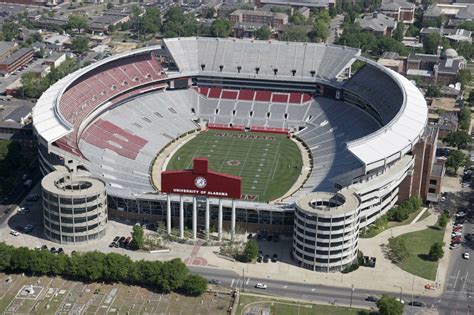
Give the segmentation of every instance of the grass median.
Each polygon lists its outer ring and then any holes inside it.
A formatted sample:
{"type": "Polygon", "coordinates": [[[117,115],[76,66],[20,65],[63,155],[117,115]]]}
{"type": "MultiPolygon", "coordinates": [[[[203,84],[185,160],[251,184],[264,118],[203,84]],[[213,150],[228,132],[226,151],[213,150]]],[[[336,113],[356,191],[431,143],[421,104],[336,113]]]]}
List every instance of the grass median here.
{"type": "Polygon", "coordinates": [[[436,227],[431,227],[424,230],[405,234],[397,237],[396,239],[400,239],[404,241],[408,253],[408,257],[398,264],[400,268],[408,272],[429,280],[435,280],[439,261],[431,261],[428,255],[433,244],[437,242],[442,243],[445,229],[440,229],[436,227]]]}
{"type": "Polygon", "coordinates": [[[347,315],[371,314],[368,310],[330,305],[320,305],[291,300],[262,296],[246,295],[245,293],[240,296],[239,304],[237,308],[236,315],[240,315],[250,311],[252,309],[257,314],[263,313],[268,310],[270,314],[287,315],[291,315],[295,314],[304,315],[330,314],[347,315]]]}

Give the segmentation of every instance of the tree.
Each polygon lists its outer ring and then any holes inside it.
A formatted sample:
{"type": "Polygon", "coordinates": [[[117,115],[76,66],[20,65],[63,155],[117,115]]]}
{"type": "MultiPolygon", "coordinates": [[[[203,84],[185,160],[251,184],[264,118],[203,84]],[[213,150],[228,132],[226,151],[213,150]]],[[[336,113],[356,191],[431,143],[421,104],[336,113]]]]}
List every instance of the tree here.
{"type": "Polygon", "coordinates": [[[199,25],[194,16],[189,14],[185,15],[183,11],[180,7],[174,6],[168,10],[165,16],[162,31],[164,37],[180,37],[193,36],[197,35],[199,29],[199,25]]]}
{"type": "Polygon", "coordinates": [[[131,259],[127,256],[122,255],[114,253],[109,253],[105,258],[104,272],[104,276],[105,280],[110,281],[120,281],[127,278],[129,273],[129,269],[132,264],[131,259]]]}
{"type": "Polygon", "coordinates": [[[250,262],[257,258],[258,252],[259,249],[258,244],[255,240],[251,239],[246,243],[241,259],[244,262],[250,262]]]}
{"type": "Polygon", "coordinates": [[[18,24],[12,21],[7,20],[3,22],[1,29],[1,40],[7,41],[11,41],[15,39],[19,34],[20,33],[18,24]]]}
{"type": "Polygon", "coordinates": [[[135,225],[133,226],[132,235],[132,247],[135,249],[139,249],[143,247],[144,241],[144,232],[143,228],[139,225],[135,225]]]}
{"type": "Polygon", "coordinates": [[[468,85],[472,80],[472,78],[471,73],[469,69],[461,69],[458,74],[458,80],[461,84],[463,89],[466,85],[468,85]]]}
{"type": "Polygon", "coordinates": [[[440,228],[444,228],[446,227],[448,222],[449,222],[449,215],[446,213],[444,213],[439,216],[438,221],[437,223],[440,228]]]}
{"type": "Polygon", "coordinates": [[[381,298],[377,303],[377,306],[381,315],[402,315],[403,313],[403,304],[394,298],[384,294],[381,298]]]}
{"type": "Polygon", "coordinates": [[[112,2],[108,2],[106,7],[108,11],[109,10],[114,8],[114,4],[112,2]]]}
{"type": "Polygon", "coordinates": [[[439,86],[429,85],[426,91],[426,94],[424,94],[428,97],[439,97],[441,96],[441,92],[439,86]]]}
{"type": "Polygon", "coordinates": [[[474,90],[471,90],[470,92],[467,100],[470,104],[470,106],[474,106],[474,90]]]}
{"type": "Polygon", "coordinates": [[[303,25],[306,23],[306,19],[302,14],[301,12],[297,11],[296,10],[292,16],[291,14],[290,21],[291,23],[295,25],[303,25]]]}
{"type": "Polygon", "coordinates": [[[470,129],[471,119],[471,111],[469,107],[465,106],[461,109],[461,110],[459,114],[459,124],[461,129],[464,130],[468,131],[470,129]]]}
{"type": "Polygon", "coordinates": [[[308,40],[307,32],[305,27],[303,26],[290,26],[283,35],[283,39],[284,41],[297,42],[307,42],[308,40]]]}
{"type": "Polygon", "coordinates": [[[452,169],[456,174],[459,167],[466,165],[467,160],[466,156],[462,151],[456,150],[451,150],[446,161],[446,166],[452,169]]]}
{"type": "Polygon", "coordinates": [[[88,38],[84,36],[78,36],[74,37],[71,43],[71,49],[75,52],[81,54],[86,51],[88,50],[89,46],[89,38],[88,38]]]}
{"type": "Polygon", "coordinates": [[[2,242],[1,244],[0,242],[0,272],[2,272],[6,270],[10,267],[11,263],[12,251],[13,253],[12,247],[2,242]]]}
{"type": "Polygon", "coordinates": [[[444,253],[442,246],[442,244],[438,242],[437,242],[433,244],[430,249],[429,254],[430,259],[434,261],[437,261],[443,257],[444,253]]]}
{"type": "Polygon", "coordinates": [[[401,55],[407,55],[408,53],[406,47],[400,42],[391,37],[382,37],[377,39],[377,47],[380,55],[381,53],[388,51],[393,51],[397,52],[401,55]]]}
{"type": "Polygon", "coordinates": [[[186,279],[188,274],[188,270],[185,264],[179,259],[177,258],[172,260],[164,262],[161,269],[160,275],[160,279],[162,286],[162,291],[167,292],[174,291],[182,287],[186,279]]]}
{"type": "Polygon", "coordinates": [[[440,45],[441,41],[441,37],[439,33],[430,33],[425,39],[423,43],[424,52],[428,54],[437,54],[438,50],[438,46],[440,45]]]}
{"type": "Polygon", "coordinates": [[[404,34],[405,30],[405,27],[403,22],[399,22],[398,24],[397,22],[397,26],[393,34],[393,38],[396,40],[401,42],[403,39],[404,34]]]}
{"type": "Polygon", "coordinates": [[[157,8],[148,8],[144,15],[136,17],[136,28],[140,34],[155,34],[159,32],[161,25],[161,11],[157,8]]]}
{"type": "Polygon", "coordinates": [[[409,37],[415,37],[419,35],[420,29],[414,25],[412,24],[410,24],[405,34],[409,37]]]}
{"type": "Polygon", "coordinates": [[[463,149],[467,148],[471,140],[469,134],[465,131],[456,131],[447,135],[443,142],[449,145],[449,146],[456,147],[459,149],[463,149]]]}
{"type": "Polygon", "coordinates": [[[230,20],[221,18],[218,18],[212,23],[211,28],[211,34],[216,37],[226,38],[230,36],[232,34],[233,30],[233,25],[230,20]]]}
{"type": "Polygon", "coordinates": [[[403,240],[404,239],[390,237],[392,238],[389,238],[389,242],[388,246],[390,251],[389,252],[389,257],[392,262],[396,263],[400,263],[404,261],[409,255],[409,253],[403,240]]]}
{"type": "Polygon", "coordinates": [[[322,20],[317,20],[314,24],[314,29],[315,36],[312,36],[313,41],[314,41],[321,42],[319,41],[325,42],[329,36],[330,34],[329,29],[329,25],[325,22],[322,20]]]}
{"type": "Polygon", "coordinates": [[[87,28],[87,19],[85,16],[77,14],[71,14],[69,17],[67,25],[69,29],[76,30],[77,30],[78,33],[81,33],[81,30],[87,28]]]}
{"type": "Polygon", "coordinates": [[[272,34],[271,29],[267,26],[263,26],[261,27],[255,31],[255,38],[261,40],[266,40],[270,39],[272,34]]]}
{"type": "Polygon", "coordinates": [[[207,280],[203,277],[199,275],[195,275],[191,274],[187,276],[185,281],[181,287],[181,291],[182,290],[184,294],[191,296],[199,296],[206,292],[207,288],[207,280]]]}

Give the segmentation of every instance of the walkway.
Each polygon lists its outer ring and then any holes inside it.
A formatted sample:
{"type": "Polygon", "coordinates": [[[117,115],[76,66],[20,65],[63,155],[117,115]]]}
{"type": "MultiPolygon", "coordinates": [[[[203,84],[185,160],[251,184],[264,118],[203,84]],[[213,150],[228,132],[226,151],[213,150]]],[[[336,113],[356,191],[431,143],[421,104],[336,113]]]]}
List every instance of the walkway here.
{"type": "MultiPolygon", "coordinates": [[[[296,266],[291,261],[287,261],[276,263],[270,263],[244,264],[227,261],[216,256],[213,252],[217,248],[203,247],[200,250],[200,255],[206,257],[209,265],[218,266],[224,269],[233,270],[240,274],[245,268],[245,275],[251,278],[265,278],[277,280],[290,281],[323,285],[343,287],[347,287],[353,284],[355,288],[365,289],[369,290],[375,288],[386,291],[395,292],[400,292],[401,285],[403,292],[411,293],[413,288],[414,295],[437,296],[442,294],[442,290],[427,290],[424,288],[426,284],[434,284],[433,282],[413,275],[399,268],[383,256],[381,244],[387,244],[390,237],[425,229],[433,225],[437,222],[437,215],[432,214],[423,220],[410,225],[401,226],[389,229],[371,239],[359,239],[359,249],[367,256],[376,257],[377,261],[375,268],[361,267],[356,271],[348,274],[334,273],[319,273],[296,266]],[[392,281],[387,281],[387,279],[392,279],[392,281]]],[[[291,242],[288,242],[287,247],[283,250],[290,251],[291,246],[291,242]]],[[[283,246],[280,242],[277,246],[283,246]]],[[[440,279],[443,279],[440,272],[440,279]]]]}

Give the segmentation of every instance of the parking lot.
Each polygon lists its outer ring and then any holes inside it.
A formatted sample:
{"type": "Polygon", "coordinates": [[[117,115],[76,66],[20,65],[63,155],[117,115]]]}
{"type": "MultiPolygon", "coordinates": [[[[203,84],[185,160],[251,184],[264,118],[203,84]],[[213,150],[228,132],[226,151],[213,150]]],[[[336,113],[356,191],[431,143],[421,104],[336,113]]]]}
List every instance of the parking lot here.
{"type": "MultiPolygon", "coordinates": [[[[41,200],[34,201],[25,199],[19,206],[6,213],[2,213],[4,217],[0,226],[0,237],[8,244],[16,246],[25,246],[31,248],[46,248],[55,252],[60,251],[67,253],[74,251],[83,252],[93,250],[97,250],[106,253],[112,252],[124,254],[129,256],[133,259],[142,259],[151,260],[158,259],[167,260],[175,258],[182,258],[183,260],[190,256],[193,247],[188,245],[176,243],[172,243],[171,250],[169,253],[150,254],[144,251],[135,251],[130,249],[131,234],[133,226],[136,222],[119,222],[110,220],[107,224],[106,234],[103,238],[86,243],[76,244],[60,244],[47,240],[43,234],[43,224],[41,204],[41,200]],[[116,246],[111,246],[113,242],[116,246]]],[[[145,230],[145,234],[157,233],[150,230],[148,224],[145,230]]],[[[37,186],[30,195],[35,194],[38,190],[37,186]]]]}

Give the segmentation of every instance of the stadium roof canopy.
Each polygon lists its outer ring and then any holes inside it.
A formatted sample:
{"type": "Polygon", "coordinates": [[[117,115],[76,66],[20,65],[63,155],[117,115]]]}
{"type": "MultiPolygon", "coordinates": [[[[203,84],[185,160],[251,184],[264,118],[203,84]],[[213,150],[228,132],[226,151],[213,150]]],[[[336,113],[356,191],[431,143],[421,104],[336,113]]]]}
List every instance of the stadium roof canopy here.
{"type": "MultiPolygon", "coordinates": [[[[423,96],[418,89],[407,79],[403,76],[387,68],[379,66],[380,70],[386,72],[398,83],[404,95],[403,102],[400,106],[398,113],[390,122],[377,131],[364,137],[348,143],[348,149],[360,160],[365,164],[367,170],[378,168],[398,159],[411,150],[414,144],[416,144],[420,136],[423,134],[427,121],[428,110],[423,96]]],[[[373,65],[376,64],[367,60],[363,60],[373,65]]]]}

